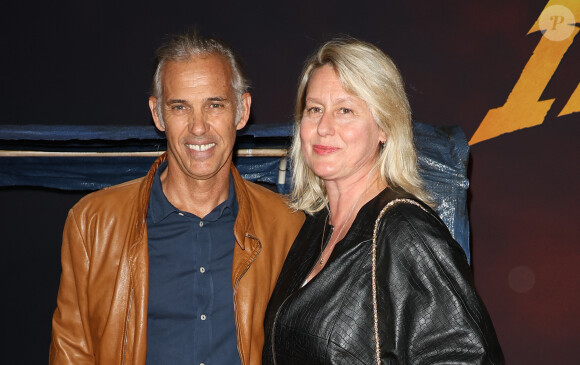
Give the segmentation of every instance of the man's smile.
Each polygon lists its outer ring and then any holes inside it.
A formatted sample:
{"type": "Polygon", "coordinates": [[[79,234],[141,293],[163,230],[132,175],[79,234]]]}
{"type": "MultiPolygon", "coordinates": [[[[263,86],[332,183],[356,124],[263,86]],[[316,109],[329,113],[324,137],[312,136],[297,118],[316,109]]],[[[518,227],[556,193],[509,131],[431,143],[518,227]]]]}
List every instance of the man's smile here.
{"type": "Polygon", "coordinates": [[[215,143],[211,143],[207,144],[186,144],[186,146],[190,149],[201,152],[206,151],[216,145],[215,143]]]}

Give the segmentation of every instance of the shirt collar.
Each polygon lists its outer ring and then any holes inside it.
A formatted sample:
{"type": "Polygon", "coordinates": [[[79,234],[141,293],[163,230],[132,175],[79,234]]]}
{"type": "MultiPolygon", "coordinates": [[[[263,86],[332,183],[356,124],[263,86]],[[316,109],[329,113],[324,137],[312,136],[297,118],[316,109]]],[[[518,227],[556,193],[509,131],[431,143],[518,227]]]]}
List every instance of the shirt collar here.
{"type": "MultiPolygon", "coordinates": [[[[159,167],[155,173],[151,190],[148,214],[152,220],[153,223],[157,223],[164,219],[172,213],[181,213],[195,217],[197,217],[190,213],[181,211],[172,205],[168,200],[163,192],[160,178],[160,174],[168,167],[168,162],[164,161],[159,167]]],[[[231,214],[237,215],[238,207],[233,180],[230,172],[230,178],[228,195],[227,199],[211,211],[207,216],[202,219],[205,221],[215,221],[224,215],[231,214]]]]}
{"type": "Polygon", "coordinates": [[[207,215],[202,219],[205,221],[216,221],[223,216],[232,214],[237,217],[238,207],[233,180],[230,172],[228,196],[226,200],[220,204],[215,208],[207,215]]]}

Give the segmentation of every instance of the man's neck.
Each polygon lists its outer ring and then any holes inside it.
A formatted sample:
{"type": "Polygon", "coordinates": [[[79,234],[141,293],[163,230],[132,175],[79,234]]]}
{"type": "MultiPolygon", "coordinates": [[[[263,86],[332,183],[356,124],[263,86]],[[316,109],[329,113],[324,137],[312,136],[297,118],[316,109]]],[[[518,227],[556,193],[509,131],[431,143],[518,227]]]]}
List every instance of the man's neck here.
{"type": "Polygon", "coordinates": [[[210,179],[201,180],[190,178],[179,178],[172,174],[169,165],[166,170],[160,176],[163,192],[170,203],[178,209],[182,211],[188,212],[202,218],[208,214],[216,207],[228,198],[230,179],[230,169],[225,167],[210,179]]]}

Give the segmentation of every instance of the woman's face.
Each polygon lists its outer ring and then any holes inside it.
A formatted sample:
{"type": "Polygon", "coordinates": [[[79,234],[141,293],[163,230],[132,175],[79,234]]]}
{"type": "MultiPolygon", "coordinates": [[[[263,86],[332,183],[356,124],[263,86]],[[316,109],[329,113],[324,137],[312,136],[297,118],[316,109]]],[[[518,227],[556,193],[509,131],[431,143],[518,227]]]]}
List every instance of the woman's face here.
{"type": "Polygon", "coordinates": [[[306,162],[316,175],[326,181],[347,182],[355,182],[366,177],[373,166],[377,157],[379,142],[383,142],[387,139],[385,133],[380,131],[366,102],[344,90],[334,69],[330,65],[326,65],[313,72],[306,94],[305,109],[301,120],[300,133],[303,154],[306,162]]]}

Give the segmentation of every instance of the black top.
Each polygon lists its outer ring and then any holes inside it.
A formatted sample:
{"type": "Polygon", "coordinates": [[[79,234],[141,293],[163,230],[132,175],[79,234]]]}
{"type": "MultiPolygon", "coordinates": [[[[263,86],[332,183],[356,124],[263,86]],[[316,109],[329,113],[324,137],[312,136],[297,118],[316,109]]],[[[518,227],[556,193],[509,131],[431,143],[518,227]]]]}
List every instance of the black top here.
{"type": "MultiPolygon", "coordinates": [[[[381,220],[377,241],[377,289],[380,345],[382,364],[503,364],[503,356],[487,311],[474,290],[469,267],[462,249],[452,238],[445,226],[432,210],[421,203],[424,209],[411,204],[402,203],[392,206],[381,220]]],[[[263,364],[376,364],[373,315],[371,268],[372,264],[371,251],[374,223],[381,209],[390,201],[397,198],[414,198],[407,194],[386,189],[362,207],[345,237],[335,247],[325,267],[306,286],[302,285],[320,256],[327,211],[308,216],[287,257],[266,312],[263,364]]]]}

